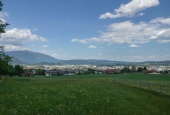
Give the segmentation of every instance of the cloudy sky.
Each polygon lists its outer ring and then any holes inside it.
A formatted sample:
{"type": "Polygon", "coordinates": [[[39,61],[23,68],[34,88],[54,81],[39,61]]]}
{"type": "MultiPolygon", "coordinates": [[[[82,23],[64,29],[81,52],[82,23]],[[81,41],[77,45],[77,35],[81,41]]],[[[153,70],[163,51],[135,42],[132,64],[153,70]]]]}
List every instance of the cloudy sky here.
{"type": "Polygon", "coordinates": [[[13,1],[9,0],[2,0],[4,5],[3,10],[0,14],[1,23],[6,22],[10,23],[6,30],[6,33],[1,35],[0,41],[0,45],[4,45],[6,51],[17,50],[28,50],[47,54],[59,59],[105,59],[119,61],[151,61],[170,60],[170,13],[169,0],[17,0],[13,1]]]}

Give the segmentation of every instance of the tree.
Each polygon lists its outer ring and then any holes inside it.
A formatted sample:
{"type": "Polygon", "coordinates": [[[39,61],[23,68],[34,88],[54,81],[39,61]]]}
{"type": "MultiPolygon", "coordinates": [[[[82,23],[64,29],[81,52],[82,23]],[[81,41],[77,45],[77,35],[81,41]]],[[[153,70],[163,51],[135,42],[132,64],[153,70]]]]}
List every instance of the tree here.
{"type": "Polygon", "coordinates": [[[129,73],[130,71],[129,67],[125,67],[120,71],[124,73],[129,73]]]}
{"type": "Polygon", "coordinates": [[[147,68],[148,67],[144,66],[143,70],[147,70],[147,68]]]}
{"type": "Polygon", "coordinates": [[[13,65],[9,65],[8,68],[8,74],[10,77],[14,75],[15,75],[15,69],[13,65]]]}
{"type": "Polygon", "coordinates": [[[137,72],[142,72],[143,70],[143,68],[142,67],[138,67],[137,70],[137,72]]]}
{"type": "Polygon", "coordinates": [[[170,72],[170,71],[166,70],[162,73],[167,74],[169,74],[170,72]]]}
{"type": "Polygon", "coordinates": [[[37,69],[36,71],[36,75],[45,75],[45,70],[43,69],[37,69]]]}
{"type": "MultiPolygon", "coordinates": [[[[0,36],[1,38],[1,34],[6,32],[5,31],[6,26],[10,25],[9,24],[5,22],[4,23],[1,19],[0,22],[0,36]]],[[[0,54],[4,54],[3,52],[4,50],[4,46],[0,46],[0,54]]],[[[0,11],[2,11],[2,7],[3,5],[1,1],[0,2],[0,11]]],[[[3,55],[1,55],[1,56],[2,56],[3,55]]]]}
{"type": "Polygon", "coordinates": [[[95,70],[91,68],[88,68],[88,73],[93,74],[95,74],[95,70]]]}
{"type": "Polygon", "coordinates": [[[6,55],[4,52],[4,48],[2,45],[0,48],[0,75],[3,75],[8,74],[8,73],[10,69],[8,68],[10,68],[10,64],[11,60],[12,60],[10,56],[6,55]]]}
{"type": "Polygon", "coordinates": [[[136,67],[134,66],[132,66],[131,71],[132,73],[136,72],[136,67]]]}
{"type": "Polygon", "coordinates": [[[21,76],[21,75],[24,71],[23,67],[19,65],[15,65],[15,75],[21,76]]]}
{"type": "MultiPolygon", "coordinates": [[[[8,27],[9,24],[5,22],[4,23],[1,19],[0,21],[0,34],[5,33],[5,29],[7,25],[8,27]]],[[[1,1],[0,2],[0,11],[2,11],[2,7],[3,5],[1,1]]]]}
{"type": "MultiPolygon", "coordinates": [[[[0,36],[1,38],[1,34],[6,32],[5,31],[6,26],[10,25],[9,24],[5,22],[4,23],[1,19],[0,22],[0,36]]],[[[0,46],[0,53],[1,59],[4,59],[9,58],[9,57],[4,54],[4,46],[0,46]],[[6,58],[4,57],[6,56],[6,58]]],[[[1,1],[0,2],[0,11],[2,11],[2,7],[3,5],[1,1]]],[[[1,61],[2,61],[3,60],[1,60],[1,61]]]]}

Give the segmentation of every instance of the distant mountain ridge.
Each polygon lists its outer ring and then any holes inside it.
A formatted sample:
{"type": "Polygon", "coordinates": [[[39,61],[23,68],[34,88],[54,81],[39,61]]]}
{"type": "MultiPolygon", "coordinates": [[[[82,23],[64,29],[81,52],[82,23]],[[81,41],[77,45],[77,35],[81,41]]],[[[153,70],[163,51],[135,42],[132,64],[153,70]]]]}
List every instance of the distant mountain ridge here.
{"type": "Polygon", "coordinates": [[[105,60],[89,59],[78,59],[66,60],[62,60],[56,59],[48,55],[39,53],[38,52],[34,52],[25,50],[20,50],[22,51],[14,51],[4,52],[8,55],[12,57],[12,63],[15,64],[22,64],[39,65],[56,65],[54,64],[64,65],[68,64],[73,65],[90,65],[88,64],[93,65],[106,65],[110,66],[115,65],[129,65],[130,63],[131,62],[115,61],[105,60]]]}
{"type": "Polygon", "coordinates": [[[138,62],[134,62],[116,61],[105,60],[89,59],[78,59],[66,60],[62,60],[56,59],[48,55],[36,52],[35,52],[24,50],[20,51],[14,51],[4,52],[8,55],[12,57],[12,63],[15,64],[21,64],[38,65],[56,65],[54,64],[61,65],[68,65],[66,64],[75,65],[104,65],[111,66],[128,66],[139,65],[143,66],[154,65],[163,65],[170,66],[170,60],[164,61],[154,61],[138,62]]]}
{"type": "Polygon", "coordinates": [[[13,62],[17,64],[37,64],[43,62],[54,63],[58,63],[56,62],[60,61],[48,55],[36,52],[35,52],[24,50],[20,51],[13,51],[5,52],[6,54],[12,57],[13,57],[13,62]]]}
{"type": "Polygon", "coordinates": [[[91,59],[73,59],[71,60],[62,60],[61,59],[60,64],[66,64],[77,65],[81,65],[79,64],[84,65],[89,65],[87,64],[94,65],[105,65],[109,66],[118,65],[124,65],[132,63],[130,62],[116,61],[105,60],[91,59]]]}

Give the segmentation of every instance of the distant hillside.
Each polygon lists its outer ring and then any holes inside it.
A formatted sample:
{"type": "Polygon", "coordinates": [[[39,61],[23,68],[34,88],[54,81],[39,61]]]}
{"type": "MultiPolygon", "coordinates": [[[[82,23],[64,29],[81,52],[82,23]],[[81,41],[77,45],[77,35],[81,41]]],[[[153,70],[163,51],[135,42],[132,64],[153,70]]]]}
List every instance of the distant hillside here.
{"type": "Polygon", "coordinates": [[[161,65],[166,66],[170,66],[170,60],[165,60],[167,61],[149,61],[138,63],[139,64],[149,66],[150,65],[154,65],[152,66],[156,65],[160,66],[161,65]]]}
{"type": "Polygon", "coordinates": [[[58,63],[62,64],[66,64],[77,65],[89,65],[87,64],[94,65],[105,65],[109,66],[118,65],[129,65],[132,63],[130,62],[116,61],[104,60],[90,59],[85,59],[87,60],[83,59],[74,59],[72,60],[62,60],[58,63]]]}
{"type": "Polygon", "coordinates": [[[25,63],[18,59],[14,57],[12,57],[12,63],[15,64],[25,64],[25,63]]]}
{"type": "Polygon", "coordinates": [[[145,66],[151,66],[151,65],[155,66],[159,65],[158,66],[162,65],[165,66],[170,66],[170,60],[166,61],[155,61],[137,62],[133,62],[115,61],[106,60],[88,59],[82,59],[64,60],[59,60],[52,57],[48,55],[35,52],[27,51],[28,50],[24,50],[22,51],[16,51],[4,52],[8,55],[11,56],[14,64],[23,64],[40,65],[56,65],[54,64],[63,65],[68,65],[66,64],[75,65],[89,65],[106,66],[138,66],[136,65],[145,66]]]}
{"type": "MultiPolygon", "coordinates": [[[[105,66],[170,66],[170,61],[154,61],[138,62],[133,62],[117,61],[103,60],[91,59],[75,59],[71,60],[61,60],[56,63],[56,64],[63,65],[68,65],[66,64],[75,65],[90,65],[105,66]]],[[[46,64],[47,65],[55,65],[51,63],[40,63],[40,65],[46,64]]]]}
{"type": "Polygon", "coordinates": [[[49,63],[57,63],[58,61],[58,60],[48,55],[35,52],[24,50],[22,51],[15,51],[5,52],[6,54],[12,57],[13,57],[13,63],[18,64],[24,64],[22,63],[27,64],[36,64],[44,62],[49,63]]]}

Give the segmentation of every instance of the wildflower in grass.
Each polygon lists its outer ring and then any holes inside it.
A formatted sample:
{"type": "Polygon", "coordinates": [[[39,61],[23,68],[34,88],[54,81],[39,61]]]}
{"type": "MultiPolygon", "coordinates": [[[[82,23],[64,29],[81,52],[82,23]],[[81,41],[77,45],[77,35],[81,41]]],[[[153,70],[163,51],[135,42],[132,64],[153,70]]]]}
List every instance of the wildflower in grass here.
{"type": "Polygon", "coordinates": [[[12,110],[13,112],[11,113],[16,114],[17,114],[17,110],[16,109],[12,110]]]}
{"type": "Polygon", "coordinates": [[[76,99],[76,96],[75,95],[71,95],[70,97],[69,95],[69,99],[76,99]]]}
{"type": "Polygon", "coordinates": [[[65,106],[64,104],[59,104],[57,108],[60,110],[64,110],[65,106]]]}
{"type": "Polygon", "coordinates": [[[106,100],[107,103],[111,103],[109,102],[111,101],[109,97],[107,97],[106,100]]]}

